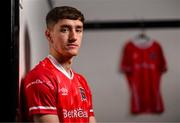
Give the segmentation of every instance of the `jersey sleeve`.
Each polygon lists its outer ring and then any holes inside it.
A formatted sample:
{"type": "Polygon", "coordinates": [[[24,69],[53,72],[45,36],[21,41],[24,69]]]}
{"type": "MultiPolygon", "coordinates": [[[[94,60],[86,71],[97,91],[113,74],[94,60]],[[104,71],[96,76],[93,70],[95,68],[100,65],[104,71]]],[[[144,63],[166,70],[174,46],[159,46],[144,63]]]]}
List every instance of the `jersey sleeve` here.
{"type": "Polygon", "coordinates": [[[126,43],[123,48],[121,55],[122,53],[122,55],[119,66],[120,72],[126,73],[127,74],[131,72],[132,70],[132,65],[131,61],[132,63],[131,58],[131,51],[129,43],[126,43]]]}
{"type": "Polygon", "coordinates": [[[25,80],[27,84],[25,85],[24,90],[26,100],[27,104],[28,114],[31,116],[35,114],[57,114],[56,107],[55,92],[54,88],[55,89],[49,80],[41,76],[42,77],[36,77],[32,79],[27,79],[25,80]]]}
{"type": "Polygon", "coordinates": [[[159,59],[159,71],[162,73],[167,71],[167,64],[164,54],[162,47],[159,43],[158,45],[159,59]]]}
{"type": "MultiPolygon", "coordinates": [[[[92,101],[91,102],[91,103],[89,111],[89,116],[94,116],[94,112],[92,104],[92,101]]],[[[90,99],[92,100],[92,98],[90,99]]]]}
{"type": "Polygon", "coordinates": [[[94,116],[93,106],[92,99],[92,94],[90,92],[90,96],[89,109],[89,113],[88,111],[89,115],[90,116],[94,116]]]}

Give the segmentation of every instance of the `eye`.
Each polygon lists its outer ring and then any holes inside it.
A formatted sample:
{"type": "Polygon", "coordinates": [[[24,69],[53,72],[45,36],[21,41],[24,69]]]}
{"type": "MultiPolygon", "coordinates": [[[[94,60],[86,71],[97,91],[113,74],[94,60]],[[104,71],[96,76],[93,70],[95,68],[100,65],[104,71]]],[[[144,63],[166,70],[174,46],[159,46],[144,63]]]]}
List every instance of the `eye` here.
{"type": "Polygon", "coordinates": [[[61,32],[65,33],[69,31],[69,29],[67,28],[61,28],[60,31],[61,32]]]}
{"type": "Polygon", "coordinates": [[[79,28],[80,29],[76,29],[76,32],[80,33],[83,32],[83,29],[79,28]]]}

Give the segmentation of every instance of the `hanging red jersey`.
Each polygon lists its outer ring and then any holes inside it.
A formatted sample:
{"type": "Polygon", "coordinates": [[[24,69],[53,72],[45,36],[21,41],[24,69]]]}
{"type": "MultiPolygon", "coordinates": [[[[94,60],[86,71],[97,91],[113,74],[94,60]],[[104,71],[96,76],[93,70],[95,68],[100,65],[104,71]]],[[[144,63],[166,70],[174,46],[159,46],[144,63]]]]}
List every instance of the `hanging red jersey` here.
{"type": "Polygon", "coordinates": [[[135,42],[137,41],[130,40],[125,44],[123,52],[122,60],[120,64],[120,68],[122,72],[124,72],[128,81],[131,93],[131,112],[134,113],[162,113],[164,110],[163,102],[161,94],[160,85],[161,77],[162,73],[166,71],[167,70],[166,66],[166,62],[163,53],[162,49],[160,45],[157,41],[150,40],[145,43],[146,44],[142,43],[139,44],[135,42]]]}
{"type": "Polygon", "coordinates": [[[22,108],[22,112],[24,112],[22,115],[22,120],[30,122],[32,122],[32,116],[36,114],[53,114],[58,115],[60,122],[89,122],[89,118],[90,116],[94,116],[92,105],[92,97],[91,92],[85,79],[80,75],[72,71],[71,72],[72,77],[68,77],[60,68],[59,65],[56,61],[52,56],[48,56],[42,61],[27,75],[22,84],[21,101],[22,108]]]}

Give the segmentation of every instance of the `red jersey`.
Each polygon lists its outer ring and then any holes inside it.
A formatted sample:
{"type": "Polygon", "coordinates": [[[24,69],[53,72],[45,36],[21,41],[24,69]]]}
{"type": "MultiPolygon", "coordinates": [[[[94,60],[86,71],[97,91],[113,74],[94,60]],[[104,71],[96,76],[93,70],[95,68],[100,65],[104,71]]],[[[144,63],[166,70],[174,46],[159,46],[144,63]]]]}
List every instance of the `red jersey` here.
{"type": "Polygon", "coordinates": [[[160,90],[160,82],[162,73],[166,71],[166,63],[161,46],[160,45],[157,41],[148,41],[146,45],[145,46],[141,46],[132,41],[128,41],[124,47],[123,55],[122,60],[120,65],[120,69],[124,72],[127,78],[131,92],[131,112],[134,113],[160,113],[164,111],[163,101],[162,98],[160,90]]]}
{"type": "Polygon", "coordinates": [[[53,114],[58,115],[60,122],[89,122],[89,118],[90,116],[94,116],[92,105],[92,97],[91,92],[85,79],[80,75],[72,71],[71,72],[71,77],[66,75],[65,71],[63,71],[60,65],[52,56],[48,56],[35,67],[25,78],[22,84],[21,101],[22,108],[25,108],[21,110],[24,111],[23,116],[24,121],[32,121],[32,115],[37,114],[53,114]],[[28,119],[24,119],[24,117],[26,118],[28,119]]]}

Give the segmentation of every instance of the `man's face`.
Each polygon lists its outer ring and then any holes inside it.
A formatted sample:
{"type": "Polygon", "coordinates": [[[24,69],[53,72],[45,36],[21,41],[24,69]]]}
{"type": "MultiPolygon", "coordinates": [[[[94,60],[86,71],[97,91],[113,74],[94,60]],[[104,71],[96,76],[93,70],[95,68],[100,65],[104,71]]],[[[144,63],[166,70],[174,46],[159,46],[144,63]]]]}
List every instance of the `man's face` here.
{"type": "Polygon", "coordinates": [[[79,20],[61,19],[63,20],[58,21],[58,23],[56,23],[52,29],[49,29],[46,31],[46,35],[49,41],[50,45],[50,51],[59,55],[67,56],[69,57],[76,56],[78,53],[79,47],[80,49],[83,33],[83,23],[79,20]]]}

